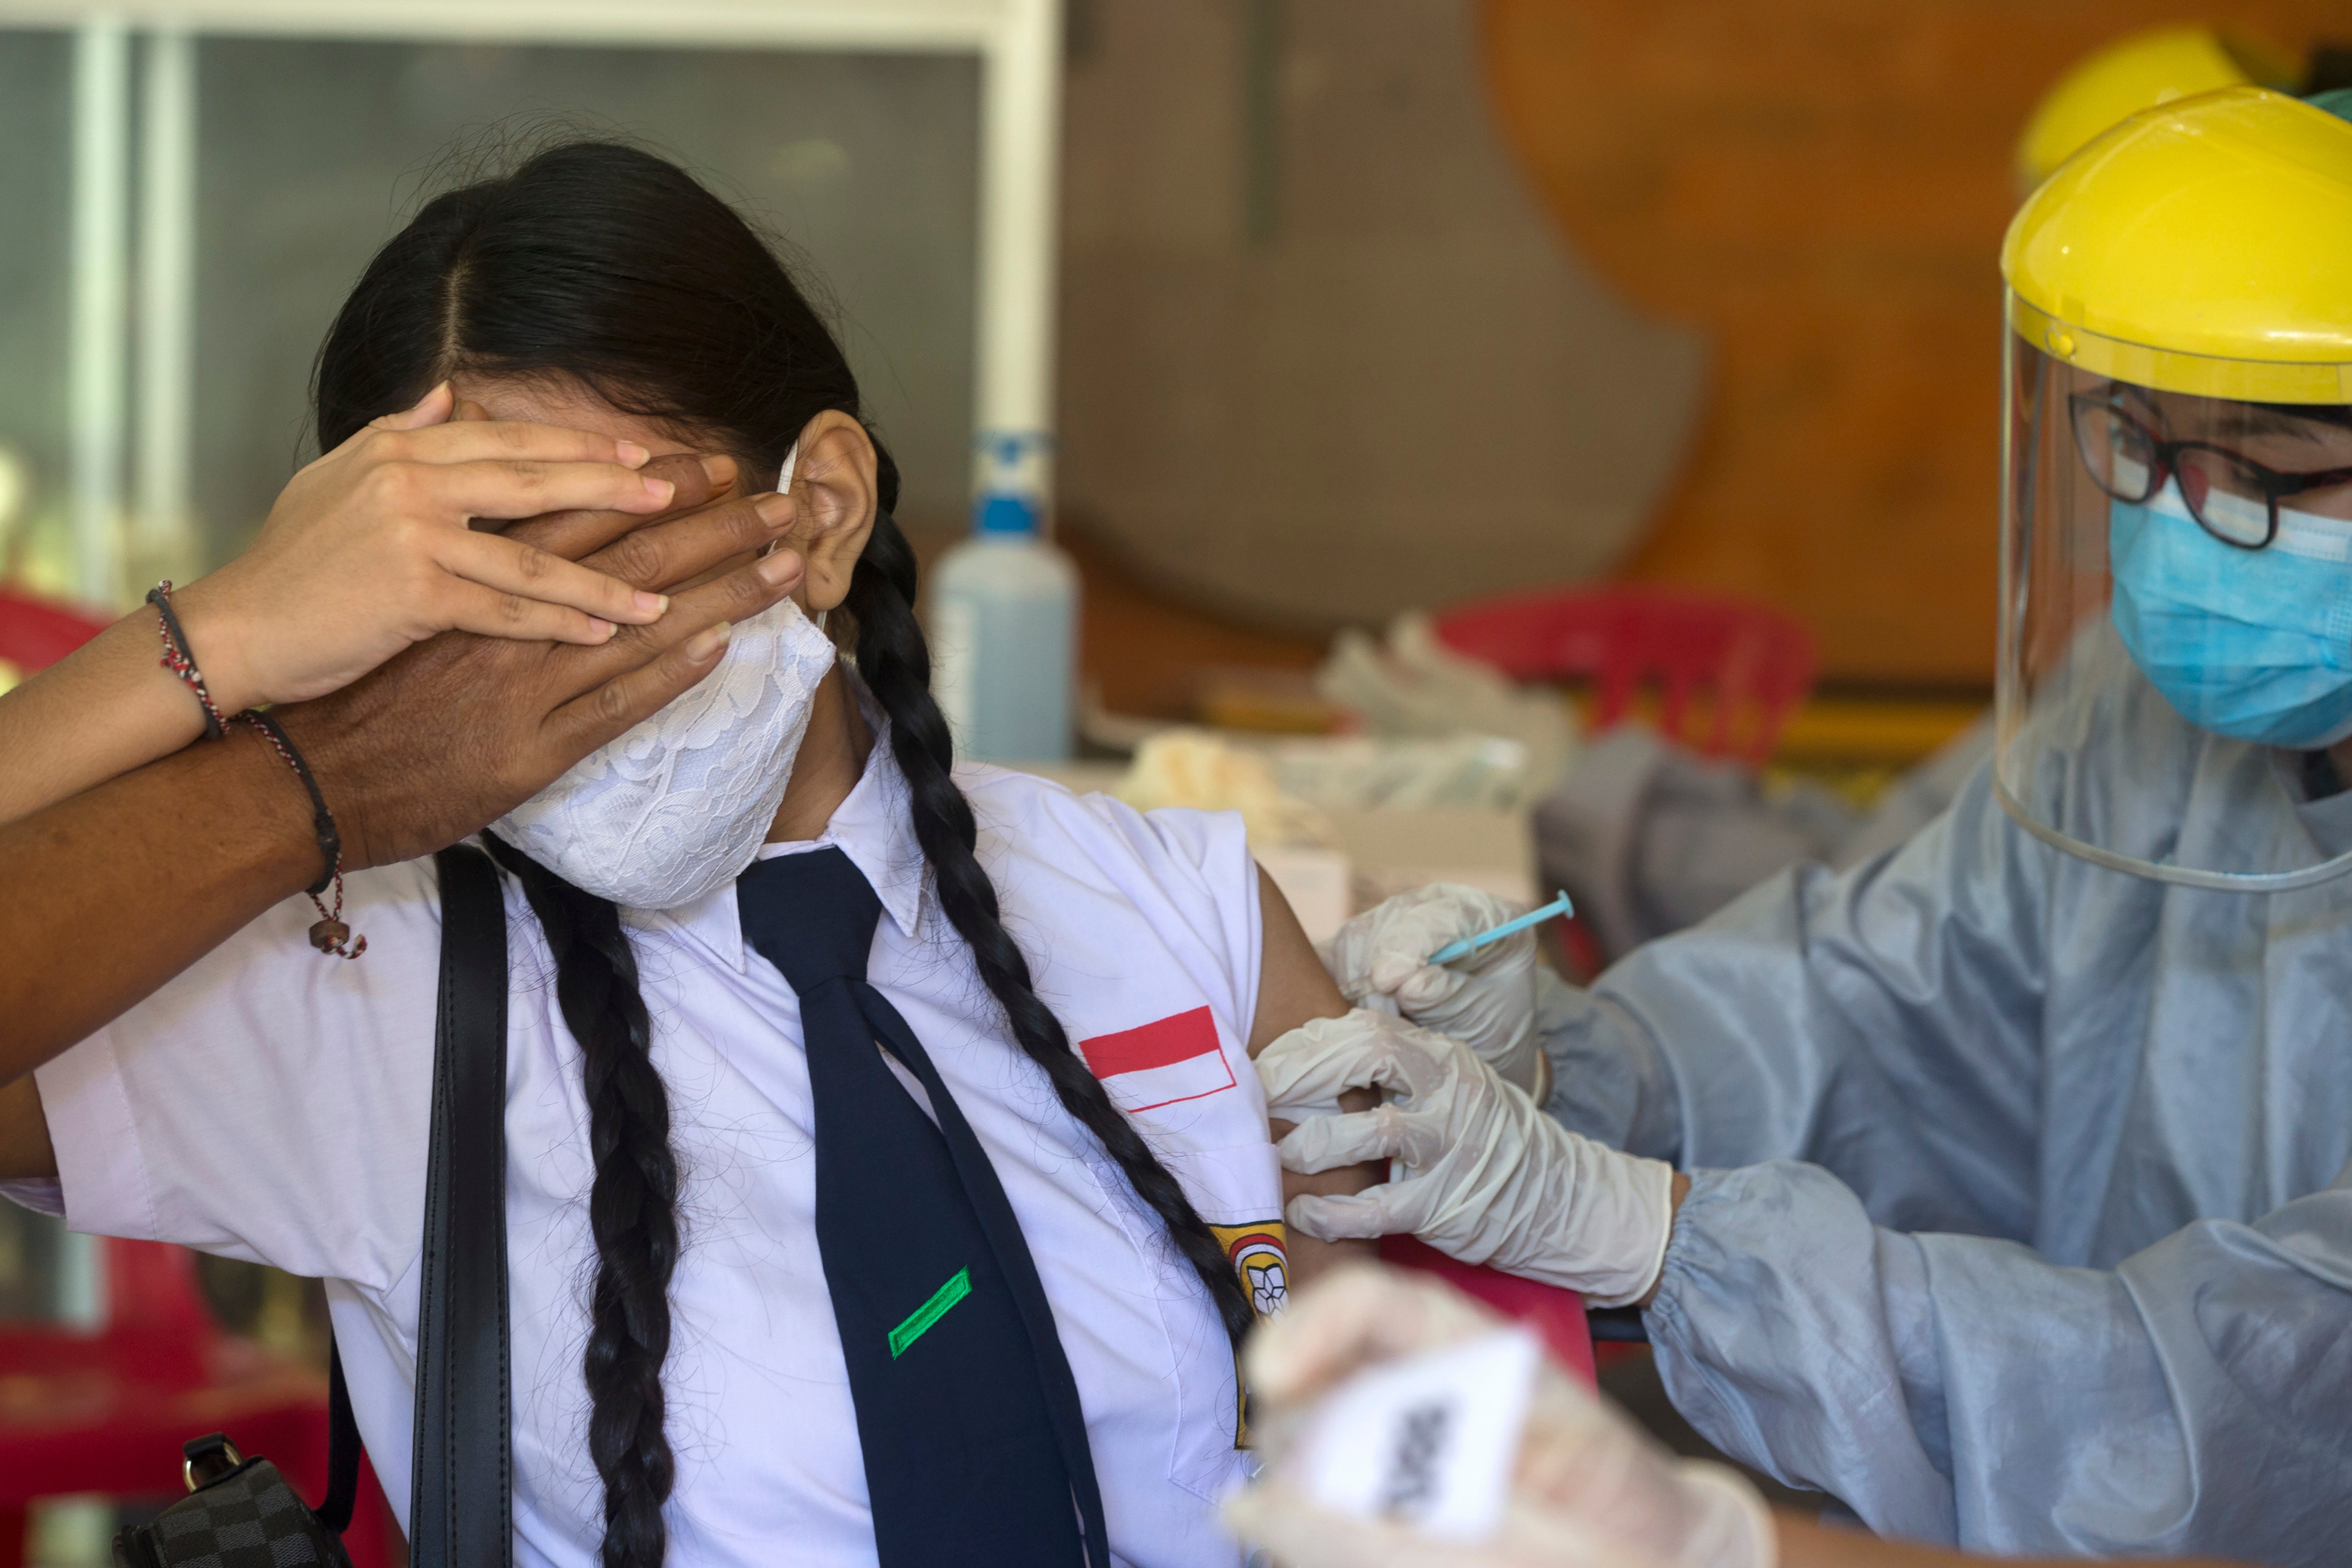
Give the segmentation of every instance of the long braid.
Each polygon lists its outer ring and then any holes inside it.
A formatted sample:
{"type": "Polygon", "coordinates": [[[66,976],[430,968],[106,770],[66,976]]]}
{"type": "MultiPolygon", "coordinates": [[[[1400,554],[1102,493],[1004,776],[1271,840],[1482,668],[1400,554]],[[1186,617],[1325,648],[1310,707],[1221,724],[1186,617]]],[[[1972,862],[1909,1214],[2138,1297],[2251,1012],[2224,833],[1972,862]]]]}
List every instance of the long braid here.
{"type": "Polygon", "coordinates": [[[856,657],[859,674],[889,718],[892,753],[910,787],[914,829],[934,879],[942,912],[971,949],[982,979],[1002,1006],[1021,1049],[1045,1070],[1063,1107],[1096,1136],[1201,1278],[1236,1345],[1254,1324],[1254,1312],[1237,1271],[1178,1183],[1156,1157],[1067,1039],[1060,1020],[1035,993],[1027,960],[1001,921],[997,892],[975,856],[976,823],[968,801],[951,779],[952,742],[949,728],[929,690],[929,653],[911,608],[917,587],[916,557],[888,511],[897,479],[885,454],[882,511],[854,572],[845,602],[857,624],[856,657]]]}
{"type": "Polygon", "coordinates": [[[581,1046],[594,1172],[588,1207],[597,1261],[583,1368],[591,1403],[588,1447],[604,1489],[605,1531],[601,1551],[602,1568],[660,1568],[667,1548],[663,1510],[675,1482],[675,1460],[666,1432],[662,1371],[672,1334],[668,1288],[680,1251],[678,1164],[671,1142],[667,1089],[650,1058],[651,1031],[632,948],[611,902],[588,894],[490,835],[484,836],[499,863],[519,878],[555,958],[557,998],[566,1025],[581,1046]]]}

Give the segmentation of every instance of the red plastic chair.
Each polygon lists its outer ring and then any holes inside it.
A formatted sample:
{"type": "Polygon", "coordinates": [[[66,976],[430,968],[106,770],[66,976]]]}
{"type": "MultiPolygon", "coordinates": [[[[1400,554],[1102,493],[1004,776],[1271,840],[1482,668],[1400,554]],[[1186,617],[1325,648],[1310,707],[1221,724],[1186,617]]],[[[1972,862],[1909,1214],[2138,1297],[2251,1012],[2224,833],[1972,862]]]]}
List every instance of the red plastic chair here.
{"type": "Polygon", "coordinates": [[[0,657],[26,675],[47,667],[89,640],[109,624],[83,610],[0,586],[0,657]]]}
{"type": "MultiPolygon", "coordinates": [[[[187,1250],[155,1243],[105,1240],[103,1248],[110,1321],[94,1334],[47,1323],[0,1329],[0,1568],[22,1568],[28,1506],[39,1499],[85,1493],[127,1498],[182,1496],[181,1444],[215,1430],[226,1432],[242,1453],[271,1458],[298,1491],[315,1503],[325,1496],[328,1421],[324,1373],[221,1331],[202,1300],[187,1250]]],[[[355,1568],[391,1568],[394,1522],[372,1469],[363,1463],[353,1521],[344,1539],[355,1568]]]]}
{"type": "Polygon", "coordinates": [[[1645,687],[1657,690],[1659,731],[1707,756],[1733,756],[1757,765],[1768,759],[1789,716],[1810,695],[1818,665],[1815,639],[1804,626],[1771,610],[1746,602],[1643,588],[1612,587],[1589,590],[1551,590],[1477,601],[1445,612],[1434,623],[1437,636],[1454,650],[1491,664],[1519,681],[1589,680],[1595,689],[1590,725],[1596,732],[1622,721],[1645,687]],[[1696,721],[1700,710],[1707,716],[1702,733],[1696,721]]]}

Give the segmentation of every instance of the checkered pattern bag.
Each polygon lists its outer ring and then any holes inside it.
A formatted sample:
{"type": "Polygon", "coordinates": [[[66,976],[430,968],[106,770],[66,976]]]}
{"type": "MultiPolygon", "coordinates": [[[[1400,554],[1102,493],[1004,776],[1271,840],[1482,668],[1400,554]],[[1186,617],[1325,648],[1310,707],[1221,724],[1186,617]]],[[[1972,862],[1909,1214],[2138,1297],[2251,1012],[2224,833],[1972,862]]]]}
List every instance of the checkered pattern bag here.
{"type": "MultiPolygon", "coordinates": [[[[350,1568],[350,1560],[337,1532],[328,1528],[265,1458],[237,1460],[164,1510],[151,1522],[122,1531],[114,1541],[115,1568],[350,1568]]],[[[199,1447],[217,1443],[226,1458],[236,1454],[215,1436],[187,1444],[192,1475],[201,1458],[199,1447]]]]}
{"type": "MultiPolygon", "coordinates": [[[[508,957],[505,909],[497,871],[481,852],[461,845],[436,856],[443,899],[442,961],[420,1292],[409,1562],[412,1568],[513,1568],[511,1415],[504,1194],[508,957]]],[[[312,1510],[267,1459],[245,1458],[218,1432],[183,1445],[189,1495],[114,1539],[115,1568],[352,1568],[340,1535],[352,1521],[362,1447],[338,1353],[330,1341],[328,1496],[312,1510]]]]}

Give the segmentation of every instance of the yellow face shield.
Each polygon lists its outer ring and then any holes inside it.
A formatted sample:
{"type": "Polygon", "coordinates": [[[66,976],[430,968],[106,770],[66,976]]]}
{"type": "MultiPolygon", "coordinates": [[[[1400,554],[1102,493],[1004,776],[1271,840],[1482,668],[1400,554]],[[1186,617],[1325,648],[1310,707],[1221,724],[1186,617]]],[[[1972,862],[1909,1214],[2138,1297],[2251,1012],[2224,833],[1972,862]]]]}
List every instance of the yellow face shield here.
{"type": "Polygon", "coordinates": [[[2145,113],[2091,143],[2034,195],[2009,234],[1997,781],[2003,806],[2032,833],[2089,861],[2162,881],[2268,892],[2329,880],[2352,866],[2309,839],[2248,844],[2221,831],[2116,809],[2114,790],[2088,787],[2094,775],[2193,809],[2197,767],[2280,768],[2352,736],[2352,125],[2306,103],[2241,88],[2145,113]],[[2219,763],[2204,736],[2252,742],[2219,763]]]}

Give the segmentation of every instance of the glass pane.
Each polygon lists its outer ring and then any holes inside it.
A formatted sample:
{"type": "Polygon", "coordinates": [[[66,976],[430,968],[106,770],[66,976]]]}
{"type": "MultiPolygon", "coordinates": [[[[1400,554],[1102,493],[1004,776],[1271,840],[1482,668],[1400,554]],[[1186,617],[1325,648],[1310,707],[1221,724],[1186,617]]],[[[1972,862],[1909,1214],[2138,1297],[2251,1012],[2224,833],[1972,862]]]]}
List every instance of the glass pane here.
{"type": "Polygon", "coordinates": [[[553,127],[634,136],[682,161],[802,255],[837,308],[837,323],[873,412],[903,468],[902,516],[914,525],[960,523],[967,500],[971,402],[979,66],[971,56],[839,55],[209,39],[200,48],[195,500],[215,563],[243,544],[295,466],[310,457],[306,395],[311,362],[330,319],[367,259],[427,191],[505,134],[526,135],[553,127]]]}
{"type": "MultiPolygon", "coordinates": [[[[68,361],[71,38],[64,33],[0,31],[0,144],[12,150],[0,168],[0,577],[63,595],[72,590],[72,557],[68,529],[67,364],[68,361]]],[[[0,1201],[0,1319],[48,1318],[56,1312],[62,1226],[52,1219],[0,1201]]],[[[11,683],[13,673],[0,667],[0,689],[11,683]]]]}
{"type": "Polygon", "coordinates": [[[0,145],[11,150],[0,167],[0,578],[16,578],[57,594],[71,591],[66,415],[68,305],[71,38],[65,33],[0,31],[0,145]]]}
{"type": "Polygon", "coordinates": [[[61,1221],[0,1201],[0,1320],[49,1320],[58,1316],[58,1267],[60,1251],[68,1240],[61,1221]]]}

